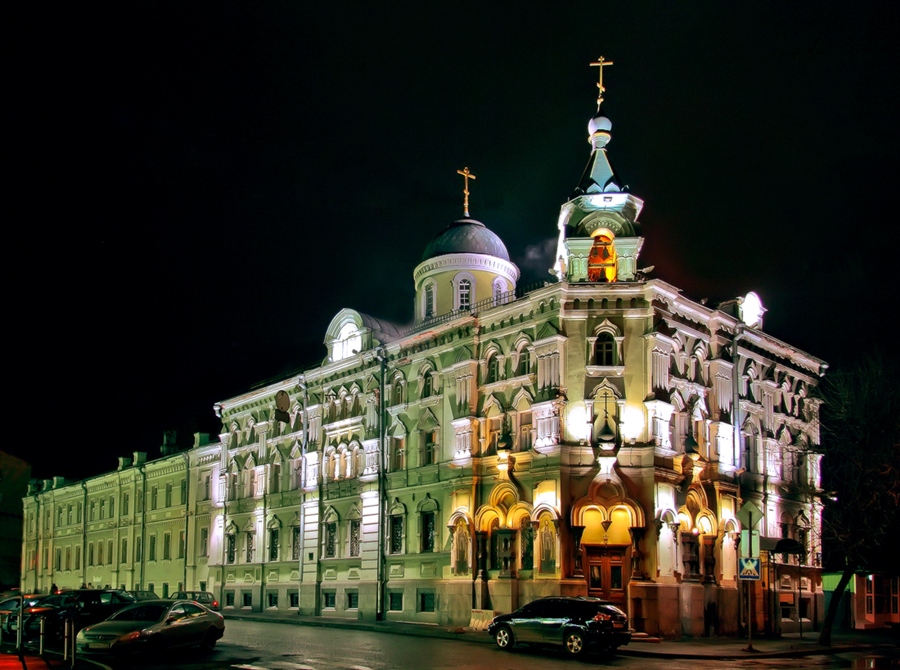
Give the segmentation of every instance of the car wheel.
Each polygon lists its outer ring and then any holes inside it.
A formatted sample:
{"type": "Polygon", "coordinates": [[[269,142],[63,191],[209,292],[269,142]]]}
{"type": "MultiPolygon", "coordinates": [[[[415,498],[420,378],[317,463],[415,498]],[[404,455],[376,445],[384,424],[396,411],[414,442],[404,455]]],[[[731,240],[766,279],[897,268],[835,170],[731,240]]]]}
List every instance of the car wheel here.
{"type": "Polygon", "coordinates": [[[509,649],[515,644],[511,630],[506,626],[500,626],[495,632],[494,636],[497,646],[502,649],[509,649]]]}
{"type": "Polygon", "coordinates": [[[215,629],[210,628],[205,635],[201,647],[206,651],[210,651],[214,650],[218,638],[215,629]]]}
{"type": "Polygon", "coordinates": [[[571,631],[566,633],[564,640],[565,651],[570,655],[575,656],[581,655],[583,653],[585,646],[584,639],[581,633],[577,631],[571,631]]]}

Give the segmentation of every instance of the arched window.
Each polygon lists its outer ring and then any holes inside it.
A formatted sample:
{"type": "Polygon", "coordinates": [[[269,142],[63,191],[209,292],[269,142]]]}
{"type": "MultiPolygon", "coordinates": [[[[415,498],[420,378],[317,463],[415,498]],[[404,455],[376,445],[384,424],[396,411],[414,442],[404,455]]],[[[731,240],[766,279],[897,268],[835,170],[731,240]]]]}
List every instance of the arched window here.
{"type": "Polygon", "coordinates": [[[504,286],[502,280],[494,280],[493,287],[493,302],[495,306],[500,305],[501,303],[504,286]]]}
{"type": "Polygon", "coordinates": [[[425,287],[424,319],[428,319],[434,316],[434,289],[433,284],[429,283],[425,287]]]}
{"type": "Polygon", "coordinates": [[[491,383],[499,381],[500,374],[499,361],[499,356],[493,353],[488,360],[487,367],[487,376],[486,383],[491,383]]]}
{"type": "Polygon", "coordinates": [[[594,353],[595,365],[600,366],[611,366],[615,365],[615,348],[616,344],[614,339],[611,334],[604,332],[597,337],[595,344],[594,353]]]}
{"type": "Polygon", "coordinates": [[[458,309],[462,310],[466,310],[470,309],[471,303],[471,282],[467,279],[463,279],[459,282],[457,291],[458,295],[458,309]]]}
{"type": "Polygon", "coordinates": [[[529,350],[527,348],[523,348],[520,353],[519,362],[519,366],[518,375],[526,375],[530,373],[531,367],[531,358],[529,350]]]}
{"type": "Polygon", "coordinates": [[[423,374],[422,398],[427,398],[434,394],[434,390],[433,379],[433,375],[432,371],[428,370],[423,374]]]}

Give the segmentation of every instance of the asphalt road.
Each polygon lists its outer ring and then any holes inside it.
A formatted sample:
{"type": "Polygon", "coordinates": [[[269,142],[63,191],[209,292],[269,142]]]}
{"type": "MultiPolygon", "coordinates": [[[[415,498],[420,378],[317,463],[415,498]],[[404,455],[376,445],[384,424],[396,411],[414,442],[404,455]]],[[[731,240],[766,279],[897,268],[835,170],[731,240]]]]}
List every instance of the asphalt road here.
{"type": "MultiPolygon", "coordinates": [[[[796,668],[829,670],[900,669],[900,654],[890,658],[856,653],[785,659],[753,659],[738,661],[639,658],[623,656],[589,656],[583,659],[568,659],[558,650],[521,648],[503,652],[492,645],[455,640],[413,637],[366,631],[229,620],[226,625],[226,633],[214,652],[182,651],[157,659],[144,659],[140,666],[145,670],[160,670],[176,667],[185,670],[206,670],[232,668],[239,670],[569,670],[587,667],[634,669],[661,668],[668,670],[711,670],[725,668],[756,670],[763,668],[785,669],[796,668]]],[[[109,662],[116,670],[135,668],[135,661],[109,662]]]]}

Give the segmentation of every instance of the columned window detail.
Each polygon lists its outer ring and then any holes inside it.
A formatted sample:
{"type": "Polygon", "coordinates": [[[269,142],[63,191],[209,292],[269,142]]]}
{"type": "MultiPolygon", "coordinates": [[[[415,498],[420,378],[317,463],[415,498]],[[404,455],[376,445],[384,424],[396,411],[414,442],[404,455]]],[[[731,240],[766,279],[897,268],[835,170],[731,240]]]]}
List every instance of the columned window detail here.
{"type": "Polygon", "coordinates": [[[470,273],[466,272],[461,272],[456,275],[452,281],[454,300],[454,310],[469,310],[475,301],[475,292],[476,284],[474,276],[470,273]]]}

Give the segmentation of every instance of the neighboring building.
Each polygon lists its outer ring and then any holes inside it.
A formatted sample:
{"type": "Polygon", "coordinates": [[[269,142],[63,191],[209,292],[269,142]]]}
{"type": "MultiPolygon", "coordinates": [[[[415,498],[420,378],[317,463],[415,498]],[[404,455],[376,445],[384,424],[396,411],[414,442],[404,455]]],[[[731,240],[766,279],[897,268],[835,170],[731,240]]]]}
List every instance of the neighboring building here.
{"type": "MultiPolygon", "coordinates": [[[[900,626],[900,577],[888,574],[860,572],[854,575],[843,594],[835,620],[835,627],[849,630],[900,626]]],[[[825,573],[822,578],[826,606],[832,597],[841,577],[841,573],[825,573]]]]}
{"type": "Polygon", "coordinates": [[[819,458],[807,448],[819,443],[819,402],[812,394],[825,364],[762,331],[763,308],[755,294],[714,306],[696,302],[640,267],[642,201],[625,190],[606,158],[611,124],[600,112],[588,125],[593,158],[574,196],[561,207],[553,282],[523,289],[502,240],[467,214],[434,237],[415,270],[415,324],[403,329],[350,309],[338,311],[324,337],[328,356],[322,365],[215,405],[224,427],[218,441],[149,462],[124,460],[118,470],[71,486],[57,481],[26,499],[25,586],[96,584],[173,590],[175,584],[216,592],[225,608],[286,611],[326,617],[384,618],[465,626],[476,609],[509,611],[540,595],[597,595],[622,604],[637,629],[669,637],[735,632],[745,616],[736,573],[741,503],[750,501],[760,510],[764,565],[754,601],[756,629],[789,630],[801,616],[812,623],[822,617],[819,538],[820,508],[810,501],[819,484],[819,458]],[[781,537],[797,540],[803,552],[786,557],[768,552],[781,537]]]}
{"type": "Polygon", "coordinates": [[[26,494],[31,474],[31,467],[27,462],[0,450],[0,592],[18,585],[21,568],[22,527],[23,521],[21,499],[26,494]]]}

